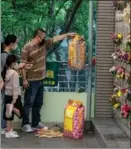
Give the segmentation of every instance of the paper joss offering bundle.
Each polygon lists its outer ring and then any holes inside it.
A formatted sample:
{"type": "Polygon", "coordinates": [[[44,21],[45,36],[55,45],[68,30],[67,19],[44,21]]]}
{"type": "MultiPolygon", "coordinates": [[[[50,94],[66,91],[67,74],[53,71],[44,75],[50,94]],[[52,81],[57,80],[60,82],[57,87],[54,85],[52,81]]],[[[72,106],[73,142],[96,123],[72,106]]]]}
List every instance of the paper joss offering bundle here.
{"type": "Polygon", "coordinates": [[[82,102],[77,100],[69,100],[67,105],[65,109],[64,116],[64,131],[63,135],[66,137],[72,138],[75,139],[81,139],[83,137],[84,123],[84,112],[85,110],[82,102]]]}
{"type": "Polygon", "coordinates": [[[68,65],[70,69],[76,70],[80,70],[84,69],[86,61],[86,45],[85,41],[83,37],[79,35],[77,35],[71,40],[70,40],[68,48],[68,65]]]}

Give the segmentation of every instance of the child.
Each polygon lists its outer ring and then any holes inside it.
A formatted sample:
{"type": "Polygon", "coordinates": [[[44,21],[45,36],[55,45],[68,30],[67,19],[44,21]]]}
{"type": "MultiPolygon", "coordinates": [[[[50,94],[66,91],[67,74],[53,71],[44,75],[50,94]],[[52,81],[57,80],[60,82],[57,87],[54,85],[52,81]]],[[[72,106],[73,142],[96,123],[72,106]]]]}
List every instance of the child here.
{"type": "Polygon", "coordinates": [[[4,111],[4,115],[3,117],[6,121],[6,130],[5,137],[8,138],[16,138],[20,136],[16,133],[18,132],[13,131],[12,122],[14,118],[14,114],[20,118],[22,118],[22,113],[23,109],[22,107],[20,87],[19,80],[19,75],[18,71],[19,69],[19,65],[18,65],[16,56],[12,55],[7,56],[6,65],[4,68],[2,75],[5,84],[4,89],[5,87],[5,100],[4,111]]]}
{"type": "MultiPolygon", "coordinates": [[[[16,36],[12,34],[8,34],[5,38],[3,43],[1,43],[1,73],[3,70],[6,62],[6,58],[8,57],[9,54],[10,56],[11,51],[15,50],[17,46],[17,38],[16,36]]],[[[4,87],[1,91],[2,98],[0,99],[2,99],[1,110],[1,134],[5,134],[6,123],[4,119],[3,120],[4,105],[4,87]]]]}

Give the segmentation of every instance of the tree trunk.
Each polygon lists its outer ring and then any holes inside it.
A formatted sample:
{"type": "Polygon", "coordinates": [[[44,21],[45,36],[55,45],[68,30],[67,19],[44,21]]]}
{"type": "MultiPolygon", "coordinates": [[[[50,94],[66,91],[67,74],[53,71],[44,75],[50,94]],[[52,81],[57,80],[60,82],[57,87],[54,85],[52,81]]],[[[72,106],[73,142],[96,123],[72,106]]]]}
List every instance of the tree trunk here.
{"type": "MultiPolygon", "coordinates": [[[[75,3],[74,2],[74,0],[72,0],[72,4],[73,2],[74,4],[74,5],[72,9],[72,6],[68,9],[67,14],[65,18],[65,21],[64,26],[65,26],[60,33],[61,34],[66,33],[64,32],[69,32],[70,28],[72,24],[76,13],[82,3],[83,0],[76,0],[75,3]]],[[[57,55],[59,55],[58,51],[56,51],[61,43],[62,41],[59,42],[59,43],[54,46],[53,50],[52,50],[48,53],[48,57],[52,52],[56,52],[56,55],[58,59],[56,59],[60,61],[60,57],[57,55]]]]}
{"type": "Polygon", "coordinates": [[[49,3],[49,7],[48,14],[51,18],[54,14],[54,0],[50,0],[49,3]]]}
{"type": "Polygon", "coordinates": [[[68,18],[69,19],[65,21],[65,28],[64,32],[68,32],[70,28],[76,13],[78,9],[82,3],[83,0],[77,0],[73,8],[72,9],[72,10],[69,15],[68,18]]]}
{"type": "Polygon", "coordinates": [[[12,4],[14,11],[16,8],[16,0],[12,0],[12,4]]]}

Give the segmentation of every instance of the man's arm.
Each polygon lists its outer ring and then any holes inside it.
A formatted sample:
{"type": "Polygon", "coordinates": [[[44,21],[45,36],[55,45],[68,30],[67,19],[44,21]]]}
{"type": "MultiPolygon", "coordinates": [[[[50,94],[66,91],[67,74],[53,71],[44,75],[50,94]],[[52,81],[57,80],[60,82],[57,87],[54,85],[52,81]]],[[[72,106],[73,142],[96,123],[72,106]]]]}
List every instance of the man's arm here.
{"type": "Polygon", "coordinates": [[[26,72],[25,68],[22,68],[21,71],[23,81],[27,80],[26,76],[26,72]]]}
{"type": "Polygon", "coordinates": [[[25,65],[27,64],[24,63],[20,63],[24,65],[24,66],[25,67],[21,68],[21,73],[23,82],[23,86],[26,90],[29,86],[29,84],[26,76],[26,72],[25,65]]]}
{"type": "Polygon", "coordinates": [[[46,45],[47,49],[50,49],[52,47],[53,43],[63,40],[66,38],[71,38],[75,36],[77,34],[75,33],[68,33],[64,34],[55,36],[54,37],[47,40],[46,41],[46,45]]]}
{"type": "Polygon", "coordinates": [[[75,36],[77,34],[75,33],[68,33],[64,34],[53,37],[53,43],[63,40],[66,38],[71,38],[75,36]]]}

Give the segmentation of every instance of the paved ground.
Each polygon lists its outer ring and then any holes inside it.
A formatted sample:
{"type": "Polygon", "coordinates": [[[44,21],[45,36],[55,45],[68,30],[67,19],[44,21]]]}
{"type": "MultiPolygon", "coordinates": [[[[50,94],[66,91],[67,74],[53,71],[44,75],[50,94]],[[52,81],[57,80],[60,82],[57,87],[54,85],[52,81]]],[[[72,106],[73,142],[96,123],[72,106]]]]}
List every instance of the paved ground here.
{"type": "MultiPolygon", "coordinates": [[[[107,148],[130,148],[131,146],[131,142],[120,128],[115,122],[113,119],[104,119],[106,120],[102,119],[100,120],[99,118],[98,120],[94,120],[94,122],[93,122],[97,131],[98,131],[99,137],[98,135],[97,140],[99,143],[99,145],[102,141],[100,143],[98,139],[101,138],[102,138],[102,139],[105,144],[107,148]]],[[[130,129],[129,130],[130,132],[130,129]]]]}
{"type": "Polygon", "coordinates": [[[50,139],[44,138],[40,138],[36,137],[33,133],[25,133],[19,130],[16,130],[19,132],[20,136],[20,138],[16,139],[5,139],[3,135],[1,138],[1,148],[44,148],[130,148],[131,144],[131,141],[127,138],[123,132],[114,121],[113,119],[107,119],[103,120],[97,119],[99,120],[94,120],[93,122],[95,126],[95,133],[91,132],[85,132],[84,135],[83,139],[79,140],[75,140],[67,138],[54,138],[50,139]]]}
{"type": "Polygon", "coordinates": [[[75,140],[67,138],[54,138],[50,139],[42,138],[35,137],[35,135],[31,133],[26,133],[19,131],[20,137],[21,138],[15,139],[5,139],[4,136],[2,136],[1,141],[1,148],[33,148],[99,148],[99,145],[96,140],[95,136],[92,132],[86,133],[84,134],[84,138],[81,140],[75,140]]]}

